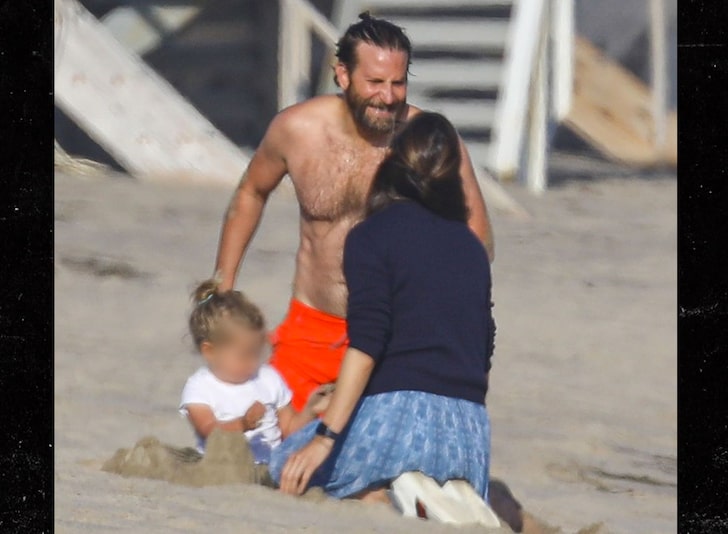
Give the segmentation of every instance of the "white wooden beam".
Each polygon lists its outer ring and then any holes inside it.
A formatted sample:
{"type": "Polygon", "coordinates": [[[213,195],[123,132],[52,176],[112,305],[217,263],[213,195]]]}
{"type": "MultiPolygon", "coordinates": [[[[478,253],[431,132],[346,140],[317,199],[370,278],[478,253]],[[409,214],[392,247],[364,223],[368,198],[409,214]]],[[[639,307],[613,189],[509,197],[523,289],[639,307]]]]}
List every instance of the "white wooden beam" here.
{"type": "Polygon", "coordinates": [[[547,188],[547,127],[549,118],[548,109],[548,50],[547,27],[540,28],[538,39],[538,46],[530,93],[528,139],[525,147],[526,155],[525,179],[528,190],[535,194],[542,194],[547,188]]]}
{"type": "Polygon", "coordinates": [[[574,66],[574,0],[551,0],[551,35],[553,43],[551,61],[553,75],[552,104],[552,114],[559,123],[567,116],[571,106],[573,92],[574,66]]]}
{"type": "Polygon", "coordinates": [[[56,15],[55,86],[55,103],[76,123],[130,173],[138,178],[215,183],[230,185],[237,183],[249,161],[249,156],[224,136],[170,85],[139,58],[116,41],[109,31],[75,0],[55,0],[56,15]]]}
{"type": "Polygon", "coordinates": [[[500,179],[508,179],[514,176],[518,168],[520,151],[526,127],[530,82],[538,53],[537,49],[546,10],[545,0],[520,0],[514,4],[511,22],[509,26],[504,57],[504,73],[496,107],[492,136],[493,148],[493,170],[500,179]]]}
{"type": "Polygon", "coordinates": [[[201,11],[201,7],[186,5],[155,5],[150,3],[146,8],[147,16],[140,12],[136,6],[124,6],[113,9],[100,19],[104,25],[120,43],[137,54],[142,55],[158,47],[164,37],[175,32],[192,21],[201,11]]]}
{"type": "Polygon", "coordinates": [[[316,34],[321,39],[328,49],[333,50],[338,37],[338,31],[325,17],[306,1],[302,0],[279,0],[279,67],[278,90],[278,105],[279,109],[287,107],[307,98],[312,85],[310,72],[311,68],[312,34],[316,34]]]}

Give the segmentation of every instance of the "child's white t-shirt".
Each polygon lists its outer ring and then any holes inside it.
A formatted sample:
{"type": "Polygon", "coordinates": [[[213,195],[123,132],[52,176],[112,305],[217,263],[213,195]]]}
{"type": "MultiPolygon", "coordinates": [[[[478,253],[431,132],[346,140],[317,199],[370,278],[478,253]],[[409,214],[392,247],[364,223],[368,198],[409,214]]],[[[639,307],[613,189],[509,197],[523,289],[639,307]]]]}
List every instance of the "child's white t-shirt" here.
{"type": "MultiPolygon", "coordinates": [[[[257,400],[266,407],[265,413],[258,427],[245,433],[254,455],[256,463],[269,463],[270,451],[281,443],[281,433],[278,423],[277,410],[289,404],[292,398],[292,393],[276,370],[268,365],[263,365],[255,376],[240,385],[219,380],[206,366],[199,369],[188,379],[183,390],[179,412],[186,417],[188,413],[186,406],[192,404],[203,404],[209,406],[218,421],[227,421],[242,417],[257,400]]],[[[198,435],[197,451],[204,453],[205,439],[198,435]]]]}

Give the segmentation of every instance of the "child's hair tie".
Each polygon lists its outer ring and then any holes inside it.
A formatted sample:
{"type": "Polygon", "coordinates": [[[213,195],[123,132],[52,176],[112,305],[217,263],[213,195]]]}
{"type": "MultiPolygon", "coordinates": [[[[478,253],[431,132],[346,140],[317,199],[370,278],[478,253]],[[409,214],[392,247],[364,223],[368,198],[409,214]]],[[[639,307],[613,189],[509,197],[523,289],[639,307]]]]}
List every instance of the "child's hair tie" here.
{"type": "Polygon", "coordinates": [[[198,301],[197,306],[200,306],[205,303],[209,301],[214,295],[214,293],[211,293],[204,298],[202,300],[198,301]]]}

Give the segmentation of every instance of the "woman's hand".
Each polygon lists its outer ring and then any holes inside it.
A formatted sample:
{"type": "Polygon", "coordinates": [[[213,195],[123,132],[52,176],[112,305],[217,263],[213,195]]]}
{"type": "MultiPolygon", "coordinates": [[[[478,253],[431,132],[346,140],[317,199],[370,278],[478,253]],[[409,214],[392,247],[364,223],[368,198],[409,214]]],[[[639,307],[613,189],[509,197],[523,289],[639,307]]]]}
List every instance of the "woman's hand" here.
{"type": "Polygon", "coordinates": [[[285,493],[296,495],[301,495],[306,489],[313,474],[327,458],[333,446],[333,441],[329,438],[319,436],[315,436],[309,443],[289,457],[282,471],[280,485],[280,490],[285,493]]]}
{"type": "MultiPolygon", "coordinates": [[[[346,352],[332,396],[324,418],[325,424],[334,432],[341,433],[345,427],[368,381],[374,366],[374,361],[371,357],[355,348],[349,347],[346,352]]],[[[331,438],[316,435],[308,444],[290,456],[283,469],[280,482],[280,490],[286,493],[299,495],[304,492],[313,474],[329,455],[334,444],[331,438]]]]}

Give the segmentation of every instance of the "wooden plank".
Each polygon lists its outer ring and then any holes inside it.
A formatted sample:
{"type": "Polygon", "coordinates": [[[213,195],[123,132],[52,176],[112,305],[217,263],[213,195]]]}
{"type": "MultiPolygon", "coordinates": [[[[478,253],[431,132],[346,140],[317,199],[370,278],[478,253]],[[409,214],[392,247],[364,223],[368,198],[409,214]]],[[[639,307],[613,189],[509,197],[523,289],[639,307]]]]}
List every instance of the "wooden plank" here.
{"type": "Polygon", "coordinates": [[[552,41],[551,54],[551,62],[553,86],[553,95],[551,101],[552,108],[551,113],[556,121],[561,122],[568,113],[571,104],[573,80],[574,32],[574,0],[554,0],[551,5],[551,37],[552,41]]]}
{"type": "Polygon", "coordinates": [[[513,0],[458,0],[454,3],[453,0],[361,0],[361,9],[366,10],[404,8],[412,9],[439,8],[461,8],[474,7],[509,6],[513,4],[513,0]]]}
{"type": "Polygon", "coordinates": [[[509,20],[458,18],[451,18],[436,20],[408,17],[390,17],[390,21],[402,27],[410,39],[414,49],[420,51],[426,49],[451,50],[503,50],[508,29],[509,20]]]}
{"type": "Polygon", "coordinates": [[[473,99],[429,99],[421,98],[411,101],[412,104],[425,110],[441,113],[449,119],[456,128],[479,128],[486,129],[490,128],[493,122],[495,101],[481,99],[477,100],[473,99]]]}
{"type": "Polygon", "coordinates": [[[524,171],[526,185],[529,191],[535,194],[542,194],[547,188],[547,134],[548,112],[547,93],[548,89],[547,42],[548,33],[545,29],[541,33],[538,44],[535,69],[530,90],[527,141],[526,146],[522,148],[526,163],[524,171]]]}
{"type": "Polygon", "coordinates": [[[492,134],[493,154],[493,170],[500,180],[508,180],[513,178],[517,171],[520,163],[521,146],[525,135],[529,100],[529,92],[538,52],[538,44],[541,35],[547,26],[545,22],[547,4],[541,0],[520,0],[514,7],[509,35],[504,54],[504,71],[496,105],[492,134]]]}
{"type": "Polygon", "coordinates": [[[190,104],[137,56],[118,43],[106,28],[75,0],[56,0],[56,8],[55,101],[58,106],[132,175],[145,179],[170,179],[231,185],[237,183],[250,158],[222,134],[190,104]]]}
{"type": "Polygon", "coordinates": [[[497,89],[500,83],[503,69],[501,61],[492,59],[461,60],[453,59],[416,59],[410,67],[411,75],[408,80],[409,87],[416,90],[426,87],[431,90],[436,88],[459,89],[473,88],[478,89],[497,89]]]}
{"type": "Polygon", "coordinates": [[[201,11],[200,7],[186,6],[148,5],[146,17],[137,8],[130,6],[117,7],[102,17],[101,21],[120,43],[140,56],[158,47],[164,37],[175,32],[192,21],[201,11]]]}
{"type": "Polygon", "coordinates": [[[663,162],[675,166],[677,160],[676,113],[670,113],[667,120],[668,136],[663,154],[654,145],[655,133],[651,110],[652,103],[650,89],[635,76],[607,57],[587,40],[577,35],[575,42],[575,76],[572,108],[564,121],[569,127],[610,159],[637,166],[648,166],[663,162]]]}

